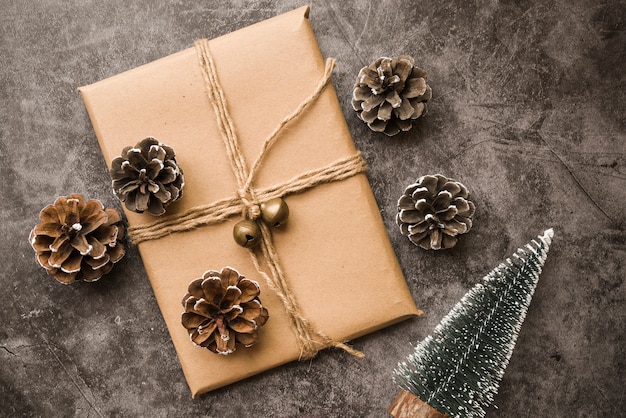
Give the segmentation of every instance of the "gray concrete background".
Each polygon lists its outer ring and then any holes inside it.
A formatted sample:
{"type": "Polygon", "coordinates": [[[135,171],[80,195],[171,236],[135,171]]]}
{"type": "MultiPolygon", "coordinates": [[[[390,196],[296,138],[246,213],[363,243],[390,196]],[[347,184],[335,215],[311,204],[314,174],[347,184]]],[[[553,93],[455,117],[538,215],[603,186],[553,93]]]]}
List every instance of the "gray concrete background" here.
{"type": "Polygon", "coordinates": [[[311,362],[293,363],[192,400],[135,247],[111,274],[96,284],[62,287],[37,266],[27,238],[40,209],[60,195],[78,192],[117,206],[91,125],[76,88],[190,46],[197,37],[215,37],[304,4],[296,1],[178,1],[1,0],[0,4],[0,263],[0,416],[58,416],[367,417],[383,417],[397,390],[391,379],[392,369],[429,333],[466,291],[514,250],[550,226],[556,230],[551,252],[490,417],[626,417],[625,375],[626,257],[625,33],[626,4],[619,0],[499,1],[312,1],[311,21],[324,56],[336,56],[340,65],[332,78],[355,141],[370,166],[369,178],[413,296],[426,315],[356,340],[353,345],[368,355],[363,361],[328,349],[311,362]],[[390,139],[369,131],[349,107],[351,88],[359,69],[378,57],[411,54],[430,74],[434,95],[428,116],[407,133],[390,139]],[[420,250],[400,235],[394,223],[395,203],[405,186],[421,175],[440,172],[467,184],[477,206],[474,229],[451,251],[433,253],[420,250]]]}

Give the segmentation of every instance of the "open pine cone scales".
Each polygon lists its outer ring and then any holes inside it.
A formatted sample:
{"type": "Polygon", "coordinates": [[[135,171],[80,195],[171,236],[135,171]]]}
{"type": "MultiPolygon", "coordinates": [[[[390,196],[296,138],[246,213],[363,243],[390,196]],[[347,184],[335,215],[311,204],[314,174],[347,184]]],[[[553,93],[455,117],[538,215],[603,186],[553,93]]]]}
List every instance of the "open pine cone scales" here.
{"type": "Polygon", "coordinates": [[[472,226],[472,220],[475,210],[475,205],[469,199],[469,194],[466,187],[462,183],[439,174],[422,176],[415,183],[408,186],[398,202],[398,213],[396,217],[396,221],[403,235],[407,236],[411,242],[425,249],[442,249],[454,247],[458,240],[458,236],[468,232],[472,226]]]}
{"type": "Polygon", "coordinates": [[[82,280],[89,282],[96,281],[113,268],[113,264],[120,260],[125,253],[124,244],[119,240],[123,239],[125,231],[122,225],[120,213],[115,208],[104,208],[101,202],[95,199],[86,201],[81,194],[71,194],[73,195],[58,197],[54,203],[43,208],[39,217],[41,222],[31,231],[29,240],[36,253],[37,261],[48,273],[61,283],[67,284],[82,280]]]}
{"type": "Polygon", "coordinates": [[[356,84],[353,91],[352,106],[359,116],[372,130],[384,133],[389,136],[411,129],[413,121],[426,113],[426,103],[431,99],[432,91],[427,84],[428,75],[424,70],[415,66],[413,58],[406,55],[393,58],[380,58],[368,66],[361,69],[358,75],[356,84]]]}
{"type": "Polygon", "coordinates": [[[112,162],[111,173],[113,189],[120,200],[125,203],[126,208],[132,211],[140,213],[147,211],[153,215],[163,215],[168,205],[182,197],[182,189],[184,185],[183,171],[176,162],[174,150],[151,136],[139,142],[135,147],[125,147],[120,156],[116,157],[112,162]]]}
{"type": "Polygon", "coordinates": [[[190,283],[187,294],[183,299],[182,303],[185,309],[182,315],[182,324],[188,331],[192,342],[200,347],[204,347],[218,354],[230,354],[236,350],[236,342],[248,348],[258,342],[258,328],[265,324],[269,316],[267,309],[261,305],[259,298],[260,289],[257,283],[241,275],[234,269],[226,267],[220,272],[211,270],[204,273],[203,277],[196,279],[190,283]]]}

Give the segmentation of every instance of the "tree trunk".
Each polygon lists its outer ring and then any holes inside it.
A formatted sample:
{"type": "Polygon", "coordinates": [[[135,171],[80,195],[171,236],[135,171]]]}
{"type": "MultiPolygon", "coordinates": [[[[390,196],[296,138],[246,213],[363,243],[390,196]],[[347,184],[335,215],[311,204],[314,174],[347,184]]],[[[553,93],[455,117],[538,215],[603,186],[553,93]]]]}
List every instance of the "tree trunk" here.
{"type": "Polygon", "coordinates": [[[404,390],[402,390],[396,397],[388,409],[387,412],[395,418],[445,418],[449,416],[442,413],[433,408],[414,395],[404,390]]]}

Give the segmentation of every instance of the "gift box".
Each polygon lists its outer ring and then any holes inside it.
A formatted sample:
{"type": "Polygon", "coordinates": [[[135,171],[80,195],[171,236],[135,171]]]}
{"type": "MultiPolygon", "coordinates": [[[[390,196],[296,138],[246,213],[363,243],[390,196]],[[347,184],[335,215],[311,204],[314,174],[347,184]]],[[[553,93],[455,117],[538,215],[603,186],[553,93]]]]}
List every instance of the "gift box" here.
{"type": "MultiPolygon", "coordinates": [[[[162,218],[125,210],[131,233],[153,223],[152,230],[178,224],[177,216],[194,216],[195,208],[209,208],[217,201],[228,214],[222,219],[186,230],[174,231],[138,243],[139,252],[193,396],[206,392],[303,357],[302,338],[297,335],[283,298],[267,282],[268,262],[261,253],[256,262],[248,250],[237,245],[233,239],[233,226],[241,220],[238,181],[233,169],[220,125],[207,91],[206,72],[197,48],[190,48],[80,89],[107,165],[127,147],[150,135],[175,149],[178,163],[184,171],[185,182],[183,198],[170,205],[162,218]],[[182,299],[190,282],[208,269],[218,270],[227,265],[260,284],[262,304],[268,308],[270,319],[259,331],[260,339],[256,345],[222,356],[192,344],[188,331],[181,325],[182,299]],[[228,201],[236,208],[229,212],[228,201]]],[[[359,172],[282,196],[289,207],[289,220],[284,226],[273,228],[271,237],[289,297],[296,302],[300,313],[323,338],[316,342],[320,349],[331,345],[327,341],[347,341],[421,313],[415,306],[381,220],[380,213],[364,172],[359,172]]],[[[303,7],[209,41],[208,47],[237,139],[242,160],[249,165],[257,158],[267,137],[314,92],[326,68],[308,19],[309,7],[303,7]]],[[[295,118],[284,125],[266,153],[254,179],[253,190],[270,191],[295,183],[306,174],[358,156],[331,83],[295,118]]]]}

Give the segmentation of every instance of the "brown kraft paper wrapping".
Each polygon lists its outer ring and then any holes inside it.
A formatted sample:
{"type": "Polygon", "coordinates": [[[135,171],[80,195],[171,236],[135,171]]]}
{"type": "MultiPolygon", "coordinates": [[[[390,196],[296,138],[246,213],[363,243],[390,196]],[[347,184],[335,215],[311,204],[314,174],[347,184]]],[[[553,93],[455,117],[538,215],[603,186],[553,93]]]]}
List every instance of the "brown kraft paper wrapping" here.
{"type": "MultiPolygon", "coordinates": [[[[236,215],[223,222],[141,243],[137,246],[193,396],[206,392],[300,358],[300,348],[282,304],[255,269],[248,251],[234,243],[232,232],[234,224],[243,218],[236,215]],[[181,325],[182,299],[190,282],[209,269],[218,270],[229,265],[261,285],[261,302],[269,309],[270,319],[260,331],[260,341],[251,348],[240,347],[232,354],[224,357],[193,345],[185,328],[181,325]]],[[[305,316],[317,330],[338,341],[347,341],[421,313],[415,306],[386,233],[366,176],[361,173],[345,180],[325,184],[285,198],[291,212],[287,224],[273,230],[274,242],[291,291],[305,316]]],[[[150,135],[173,147],[186,178],[183,198],[169,206],[165,217],[236,195],[237,186],[207,93],[195,49],[193,47],[80,89],[107,165],[127,147],[150,135]]],[[[266,137],[313,91],[324,71],[324,63],[308,20],[308,7],[301,8],[209,41],[210,47],[244,156],[248,164],[255,160],[266,137]]],[[[319,98],[282,130],[255,178],[255,188],[278,185],[308,170],[317,169],[356,152],[333,87],[329,84],[319,98]]],[[[155,221],[151,215],[124,211],[131,227],[155,221]]]]}

